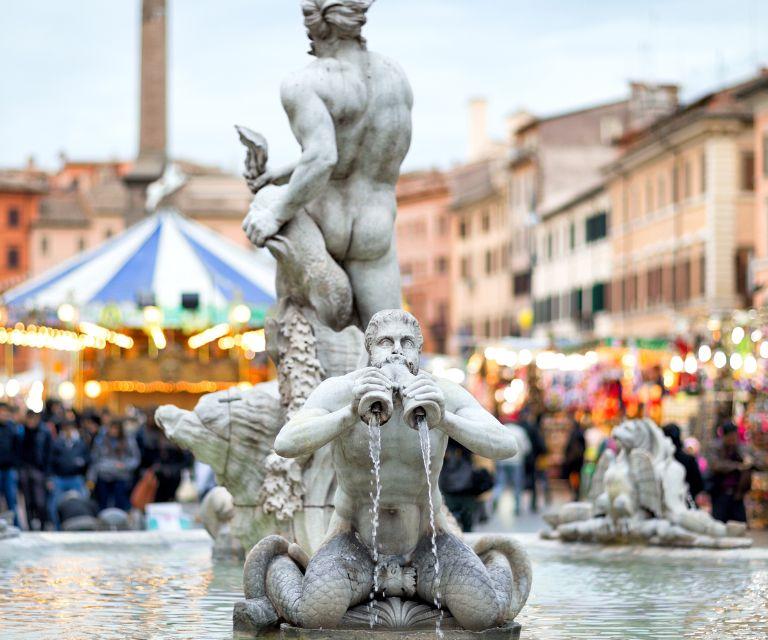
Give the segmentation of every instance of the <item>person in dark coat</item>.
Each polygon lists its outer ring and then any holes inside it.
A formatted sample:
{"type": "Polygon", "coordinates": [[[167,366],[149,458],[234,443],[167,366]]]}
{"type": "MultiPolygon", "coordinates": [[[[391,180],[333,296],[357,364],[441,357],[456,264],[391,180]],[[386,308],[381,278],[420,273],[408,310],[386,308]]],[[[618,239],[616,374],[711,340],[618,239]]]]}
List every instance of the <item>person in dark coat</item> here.
{"type": "Polygon", "coordinates": [[[154,418],[154,410],[148,410],[146,422],[137,435],[137,442],[141,455],[141,462],[138,470],[137,481],[147,470],[152,469],[158,481],[158,485],[154,502],[175,502],[175,495],[181,481],[182,471],[192,465],[192,456],[167,438],[165,434],[156,424],[154,418]]]}
{"type": "Polygon", "coordinates": [[[8,510],[14,512],[14,525],[19,526],[17,507],[18,479],[18,470],[21,448],[21,436],[23,428],[12,419],[11,407],[5,403],[0,403],[0,494],[4,499],[8,510]]]}
{"type": "Polygon", "coordinates": [[[468,532],[472,530],[477,505],[475,481],[475,476],[471,452],[465,447],[452,439],[449,439],[446,450],[442,469],[439,478],[439,486],[445,500],[446,505],[458,522],[464,532],[468,532]]]}
{"type": "Polygon", "coordinates": [[[744,497],[749,490],[751,483],[751,472],[753,465],[753,461],[742,448],[739,442],[738,427],[731,422],[727,422],[721,427],[722,434],[710,453],[709,462],[712,475],[712,487],[711,491],[712,505],[712,514],[715,519],[725,522],[730,520],[742,522],[747,522],[744,497]]]}
{"type": "Polygon", "coordinates": [[[85,477],[90,461],[90,453],[88,445],[81,436],[76,423],[71,420],[65,420],[61,425],[60,435],[53,442],[51,454],[49,489],[51,493],[49,507],[50,517],[56,528],[60,528],[58,513],[59,500],[64,493],[74,491],[84,498],[88,497],[85,477]]]}
{"type": "Polygon", "coordinates": [[[42,423],[40,415],[32,411],[27,411],[25,419],[21,453],[20,484],[25,503],[28,528],[44,530],[49,520],[47,500],[47,475],[49,467],[52,442],[51,431],[42,423]]]}
{"type": "Polygon", "coordinates": [[[579,421],[574,417],[572,417],[572,425],[564,452],[564,457],[562,465],[562,475],[568,482],[572,492],[573,500],[578,501],[580,496],[581,472],[584,463],[584,459],[586,448],[586,442],[583,429],[579,421]]]}
{"type": "Polygon", "coordinates": [[[89,479],[95,482],[95,490],[100,511],[109,507],[115,507],[126,512],[130,510],[130,494],[134,473],[140,462],[140,455],[135,439],[131,436],[125,433],[123,422],[118,419],[112,419],[106,432],[99,435],[96,440],[92,452],[92,463],[88,473],[89,479]]]}
{"type": "Polygon", "coordinates": [[[685,469],[686,477],[691,501],[695,502],[696,496],[702,492],[704,488],[704,484],[700,468],[698,462],[695,457],[689,454],[684,450],[681,438],[681,431],[678,425],[671,423],[663,427],[664,434],[674,443],[675,451],[674,457],[685,469]]]}

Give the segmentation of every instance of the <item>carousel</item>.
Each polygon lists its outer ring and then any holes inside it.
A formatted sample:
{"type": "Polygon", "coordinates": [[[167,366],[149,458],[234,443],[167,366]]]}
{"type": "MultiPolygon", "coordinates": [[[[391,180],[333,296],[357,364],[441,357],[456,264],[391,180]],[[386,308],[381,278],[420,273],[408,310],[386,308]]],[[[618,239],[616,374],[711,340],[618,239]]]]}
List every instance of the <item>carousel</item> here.
{"type": "Polygon", "coordinates": [[[275,300],[273,259],[266,250],[251,251],[172,210],[162,210],[100,245],[83,253],[5,293],[0,302],[0,397],[21,398],[31,410],[41,410],[45,399],[55,397],[80,407],[99,404],[121,412],[126,405],[145,406],[167,403],[193,407],[199,395],[236,385],[248,386],[272,377],[265,351],[264,322],[266,312],[275,300]]]}

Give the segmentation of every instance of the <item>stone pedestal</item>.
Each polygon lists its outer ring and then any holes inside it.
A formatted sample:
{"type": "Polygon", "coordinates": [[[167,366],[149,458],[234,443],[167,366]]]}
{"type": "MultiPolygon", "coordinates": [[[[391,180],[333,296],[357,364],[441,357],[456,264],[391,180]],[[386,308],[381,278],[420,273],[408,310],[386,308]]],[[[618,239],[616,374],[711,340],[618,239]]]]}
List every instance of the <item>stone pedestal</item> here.
{"type": "MultiPolygon", "coordinates": [[[[433,628],[429,629],[410,629],[406,630],[388,629],[355,629],[337,630],[303,629],[283,624],[281,628],[281,640],[435,640],[437,631],[433,628]]],[[[522,626],[515,622],[508,622],[504,626],[477,632],[455,629],[443,629],[443,640],[462,640],[466,639],[483,640],[519,640],[522,626]]]]}

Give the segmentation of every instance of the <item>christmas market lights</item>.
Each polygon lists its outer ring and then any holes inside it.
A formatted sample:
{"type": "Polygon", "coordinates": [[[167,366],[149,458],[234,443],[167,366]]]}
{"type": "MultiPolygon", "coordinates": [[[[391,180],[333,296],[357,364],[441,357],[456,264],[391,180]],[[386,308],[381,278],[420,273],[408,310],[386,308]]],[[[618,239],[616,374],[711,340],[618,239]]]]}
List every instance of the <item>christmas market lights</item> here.
{"type": "Polygon", "coordinates": [[[78,326],[79,330],[84,334],[93,336],[124,349],[131,349],[134,345],[134,341],[130,336],[115,332],[90,322],[80,322],[78,326]]]}
{"type": "Polygon", "coordinates": [[[195,335],[191,336],[188,340],[189,347],[193,349],[197,349],[216,340],[225,336],[230,332],[231,328],[228,323],[222,323],[209,328],[195,335]]]}
{"type": "Polygon", "coordinates": [[[101,349],[106,348],[106,340],[97,336],[43,326],[18,324],[12,328],[6,327],[0,327],[0,344],[8,344],[17,346],[75,352],[88,348],[101,349]]]}

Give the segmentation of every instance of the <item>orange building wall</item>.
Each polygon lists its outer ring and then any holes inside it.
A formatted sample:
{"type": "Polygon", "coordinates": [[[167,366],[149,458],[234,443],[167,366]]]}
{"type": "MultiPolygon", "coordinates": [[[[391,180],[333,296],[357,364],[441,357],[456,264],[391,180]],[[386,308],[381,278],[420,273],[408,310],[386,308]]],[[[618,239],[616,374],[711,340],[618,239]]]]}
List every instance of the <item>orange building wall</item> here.
{"type": "Polygon", "coordinates": [[[36,193],[10,192],[0,192],[0,292],[23,280],[28,274],[30,267],[29,236],[32,223],[37,217],[39,208],[40,195],[36,193]],[[9,251],[12,247],[18,250],[18,267],[12,268],[9,264],[9,251]],[[9,226],[9,212],[15,208],[18,212],[18,225],[13,227],[9,226]]]}
{"type": "Polygon", "coordinates": [[[435,172],[424,175],[403,176],[398,187],[398,213],[396,223],[399,262],[401,268],[404,300],[406,305],[419,321],[425,338],[424,351],[428,353],[444,353],[447,349],[447,340],[451,332],[450,322],[451,304],[451,272],[453,237],[449,205],[449,193],[442,174],[435,172]]]}

